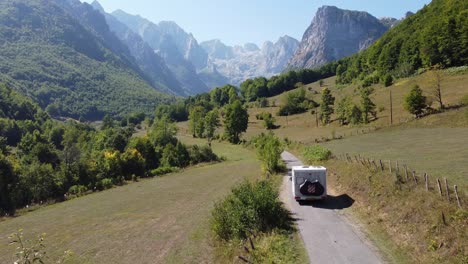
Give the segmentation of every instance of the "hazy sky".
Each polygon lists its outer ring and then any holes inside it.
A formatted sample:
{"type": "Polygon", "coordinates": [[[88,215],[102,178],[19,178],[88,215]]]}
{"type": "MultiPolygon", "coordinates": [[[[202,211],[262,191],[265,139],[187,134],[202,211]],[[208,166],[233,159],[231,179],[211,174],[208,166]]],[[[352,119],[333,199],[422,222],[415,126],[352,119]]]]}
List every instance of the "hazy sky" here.
{"type": "MultiPolygon", "coordinates": [[[[386,16],[400,18],[408,11],[416,12],[431,0],[303,0],[164,0],[99,0],[101,4],[108,13],[120,8],[130,14],[138,14],[154,22],[158,22],[162,20],[169,20],[174,21],[185,30],[194,34],[199,42],[214,39],[220,39],[228,45],[242,44],[252,42],[260,45],[267,40],[275,41],[283,35],[288,35],[301,40],[304,32],[310,24],[315,13],[320,6],[327,5],[333,5],[343,9],[366,11],[377,17],[386,16]]],[[[85,0],[86,3],[94,0],[85,0]]]]}

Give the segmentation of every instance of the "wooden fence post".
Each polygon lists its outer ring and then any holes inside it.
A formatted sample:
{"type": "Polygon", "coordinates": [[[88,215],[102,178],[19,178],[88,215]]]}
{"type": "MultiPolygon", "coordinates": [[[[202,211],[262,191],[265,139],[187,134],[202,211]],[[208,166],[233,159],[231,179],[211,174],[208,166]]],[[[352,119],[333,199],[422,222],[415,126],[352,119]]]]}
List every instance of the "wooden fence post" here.
{"type": "Polygon", "coordinates": [[[447,178],[444,178],[445,183],[445,187],[448,201],[451,202],[451,200],[450,196],[448,183],[447,178]]]}
{"type": "Polygon", "coordinates": [[[429,181],[427,173],[424,174],[425,182],[426,191],[429,191],[429,185],[428,181],[429,181]]]}
{"type": "Polygon", "coordinates": [[[253,262],[250,262],[247,258],[242,256],[238,256],[239,259],[246,263],[250,263],[249,264],[253,262]]]}
{"type": "Polygon", "coordinates": [[[416,171],[413,171],[412,173],[415,184],[417,185],[418,183],[416,175],[416,171]]]}
{"type": "Polygon", "coordinates": [[[400,171],[399,170],[399,163],[400,162],[396,161],[396,171],[398,175],[400,171]]]}
{"type": "Polygon", "coordinates": [[[461,203],[458,193],[458,186],[456,185],[454,185],[454,188],[457,201],[459,208],[463,208],[461,207],[461,203]]]}
{"type": "Polygon", "coordinates": [[[391,175],[392,173],[392,165],[390,164],[392,164],[390,160],[389,159],[388,165],[389,163],[389,169],[391,175]]]}
{"type": "Polygon", "coordinates": [[[384,171],[384,166],[381,159],[380,161],[379,159],[381,170],[384,171]]]}
{"type": "Polygon", "coordinates": [[[407,165],[406,164],[404,165],[405,171],[406,182],[408,182],[408,178],[409,180],[408,175],[407,165]]]}
{"type": "Polygon", "coordinates": [[[372,160],[372,162],[376,171],[378,171],[378,168],[376,163],[375,160],[372,160]]]}
{"type": "Polygon", "coordinates": [[[443,195],[440,181],[441,180],[437,179],[437,183],[440,196],[443,197],[443,195]]]}

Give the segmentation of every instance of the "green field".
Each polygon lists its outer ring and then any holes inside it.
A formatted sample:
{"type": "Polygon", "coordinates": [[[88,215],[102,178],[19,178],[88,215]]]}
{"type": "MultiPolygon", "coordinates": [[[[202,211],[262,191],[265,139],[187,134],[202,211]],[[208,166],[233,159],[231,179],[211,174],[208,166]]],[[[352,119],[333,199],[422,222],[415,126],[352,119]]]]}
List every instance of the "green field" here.
{"type": "Polygon", "coordinates": [[[375,159],[392,160],[394,167],[397,160],[401,165],[406,163],[411,170],[416,170],[419,174],[427,172],[432,179],[446,177],[454,183],[461,185],[461,190],[466,191],[468,186],[467,175],[468,177],[468,167],[467,163],[468,159],[468,128],[417,128],[397,129],[395,128],[373,133],[325,143],[323,145],[330,149],[336,154],[341,154],[348,153],[352,155],[361,155],[365,157],[375,159]]]}
{"type": "MultiPolygon", "coordinates": [[[[314,144],[316,140],[322,141],[328,139],[343,137],[344,139],[331,141],[323,144],[328,147],[336,154],[349,153],[377,159],[397,161],[401,164],[405,164],[420,173],[426,172],[434,179],[447,177],[452,184],[458,184],[463,192],[467,193],[468,181],[468,108],[466,107],[432,115],[416,120],[407,112],[403,108],[403,99],[413,85],[419,84],[430,101],[434,100],[431,93],[433,83],[431,71],[418,76],[397,80],[395,84],[390,87],[386,88],[381,85],[374,85],[375,92],[372,96],[374,103],[383,110],[378,113],[378,119],[366,125],[354,126],[339,126],[337,120],[328,125],[316,127],[315,116],[310,113],[306,113],[285,117],[276,117],[279,129],[273,130],[275,135],[305,144],[314,144]],[[389,94],[392,90],[394,124],[390,127],[389,94]]],[[[441,89],[445,106],[452,106],[460,103],[462,97],[468,95],[468,72],[454,73],[447,71],[442,74],[441,89]]],[[[335,86],[335,76],[324,81],[325,85],[330,89],[337,100],[350,95],[355,103],[359,103],[359,93],[356,85],[341,87],[335,86]]],[[[249,138],[267,130],[263,126],[263,122],[256,120],[255,115],[263,111],[267,111],[274,114],[279,110],[278,106],[268,108],[250,108],[249,129],[244,137],[249,138]]],[[[320,103],[320,92],[322,88],[317,82],[305,86],[308,97],[320,103]]],[[[269,98],[270,102],[274,101],[277,106],[281,105],[284,95],[280,95],[275,97],[269,98]]]]}
{"type": "MultiPolygon", "coordinates": [[[[386,127],[390,125],[390,113],[389,92],[392,91],[393,103],[393,125],[402,124],[414,121],[413,116],[403,109],[403,101],[405,96],[416,83],[422,88],[429,102],[433,102],[432,87],[434,86],[432,73],[429,72],[413,77],[397,80],[395,84],[389,87],[384,87],[379,84],[372,87],[376,90],[371,97],[379,110],[378,115],[378,119],[366,125],[354,126],[339,126],[338,121],[333,121],[330,125],[316,127],[315,115],[313,115],[309,112],[287,117],[275,117],[280,128],[273,131],[279,136],[306,143],[313,143],[316,139],[337,137],[355,135],[359,131],[373,129],[377,127],[386,127]]],[[[463,72],[455,74],[447,72],[442,74],[441,87],[444,104],[447,106],[451,106],[459,104],[463,96],[468,96],[468,72],[463,72]]],[[[324,87],[320,87],[319,82],[317,82],[304,86],[308,98],[320,103],[320,92],[325,86],[330,89],[332,93],[336,98],[336,102],[345,96],[352,96],[354,103],[359,103],[359,95],[358,86],[355,84],[343,87],[335,85],[335,77],[324,80],[324,87]]],[[[249,127],[244,137],[249,138],[267,130],[263,126],[263,121],[256,120],[255,115],[264,111],[269,112],[275,115],[283,103],[284,98],[284,94],[269,98],[270,103],[275,102],[276,107],[264,108],[249,108],[249,127]]],[[[439,124],[434,122],[429,126],[464,127],[468,127],[468,122],[464,117],[462,121],[453,119],[445,120],[438,119],[439,124]]],[[[436,107],[436,103],[432,103],[432,107],[436,107]]],[[[337,117],[332,116],[332,121],[337,117]]]]}
{"type": "MultiPolygon", "coordinates": [[[[26,238],[31,238],[46,232],[46,250],[52,258],[59,256],[67,249],[75,253],[68,263],[135,263],[136,259],[140,263],[213,263],[213,248],[210,241],[208,218],[214,202],[228,193],[232,186],[246,178],[252,179],[260,176],[260,166],[253,152],[240,147],[214,142],[213,147],[216,153],[227,158],[227,162],[190,168],[178,173],[159,178],[150,179],[53,205],[42,208],[19,217],[0,222],[0,263],[13,263],[15,248],[8,245],[8,236],[20,228],[24,229],[26,238]]],[[[184,142],[193,141],[188,138],[181,138],[184,142]]]]}

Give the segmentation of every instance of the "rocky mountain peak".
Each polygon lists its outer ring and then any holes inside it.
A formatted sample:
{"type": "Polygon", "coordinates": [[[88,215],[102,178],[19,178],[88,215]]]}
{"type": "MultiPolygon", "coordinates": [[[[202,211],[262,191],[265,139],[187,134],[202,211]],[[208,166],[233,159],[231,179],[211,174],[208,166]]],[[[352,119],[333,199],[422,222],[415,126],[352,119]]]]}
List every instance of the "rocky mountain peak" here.
{"type": "Polygon", "coordinates": [[[260,49],[256,44],[252,43],[247,43],[243,45],[244,50],[245,50],[249,52],[259,51],[260,49]]]}
{"type": "Polygon", "coordinates": [[[246,79],[253,78],[261,76],[268,77],[282,72],[287,64],[288,61],[294,53],[299,45],[300,42],[288,36],[283,36],[275,43],[268,41],[263,44],[261,49],[255,44],[251,43],[247,43],[241,46],[239,45],[233,47],[225,45],[219,40],[212,40],[201,43],[201,45],[209,55],[209,65],[215,65],[218,72],[227,77],[231,84],[238,85],[246,79]]]}
{"type": "Polygon", "coordinates": [[[104,9],[100,3],[99,2],[95,0],[95,1],[92,2],[91,5],[94,9],[100,11],[101,13],[105,13],[104,9]]]}
{"type": "Polygon", "coordinates": [[[384,25],[376,18],[366,12],[358,11],[343,10],[333,6],[324,6],[319,8],[311,24],[304,34],[302,41],[299,48],[289,63],[288,68],[315,68],[327,63],[353,54],[366,48],[381,36],[388,28],[384,25]]]}

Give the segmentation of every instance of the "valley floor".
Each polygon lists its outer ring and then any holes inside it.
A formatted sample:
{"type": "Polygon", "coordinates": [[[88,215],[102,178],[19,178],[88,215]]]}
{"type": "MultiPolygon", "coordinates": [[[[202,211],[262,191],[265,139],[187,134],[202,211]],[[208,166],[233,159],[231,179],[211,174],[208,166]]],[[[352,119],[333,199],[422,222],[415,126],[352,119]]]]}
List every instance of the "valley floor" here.
{"type": "Polygon", "coordinates": [[[42,208],[19,217],[0,222],[0,263],[13,263],[15,248],[8,245],[8,236],[22,227],[26,239],[31,239],[42,233],[46,233],[45,245],[47,253],[51,259],[62,255],[65,250],[71,250],[74,254],[67,263],[135,263],[135,259],[140,263],[212,263],[213,248],[210,244],[209,215],[215,201],[226,195],[232,186],[246,178],[252,179],[261,175],[260,166],[253,152],[240,147],[214,142],[213,147],[215,152],[227,158],[225,162],[186,169],[182,172],[139,182],[42,208]]]}

